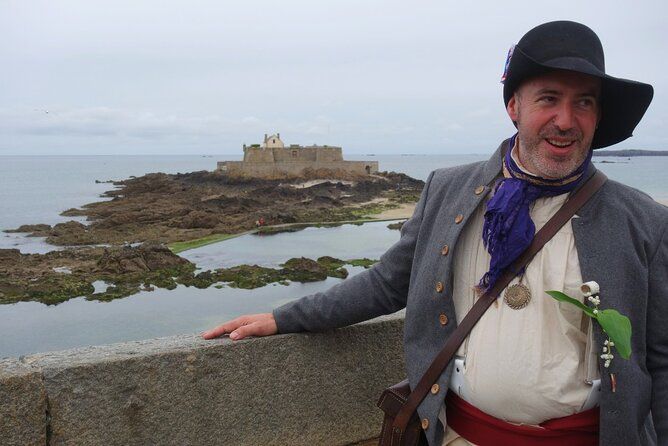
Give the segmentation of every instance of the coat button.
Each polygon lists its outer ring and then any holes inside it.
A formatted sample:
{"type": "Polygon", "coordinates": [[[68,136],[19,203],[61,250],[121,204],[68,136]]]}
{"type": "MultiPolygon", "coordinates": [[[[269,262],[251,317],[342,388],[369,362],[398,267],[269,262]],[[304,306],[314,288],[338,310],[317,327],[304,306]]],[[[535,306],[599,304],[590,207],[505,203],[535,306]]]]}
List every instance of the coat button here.
{"type": "Polygon", "coordinates": [[[435,288],[436,292],[441,293],[443,291],[444,287],[443,283],[441,282],[437,282],[435,288]]]}
{"type": "Polygon", "coordinates": [[[481,185],[477,187],[474,192],[476,195],[480,195],[485,189],[484,186],[481,185]]]}
{"type": "Polygon", "coordinates": [[[423,430],[427,430],[429,426],[429,420],[425,418],[421,420],[421,426],[423,430]]]}
{"type": "Polygon", "coordinates": [[[447,244],[442,247],[441,253],[443,256],[447,256],[449,252],[449,247],[447,244]]]}
{"type": "Polygon", "coordinates": [[[458,214],[455,218],[454,220],[457,225],[463,221],[463,216],[462,214],[458,214]]]}
{"type": "Polygon", "coordinates": [[[431,388],[431,393],[433,394],[437,394],[439,392],[440,388],[439,384],[433,384],[431,388]]]}
{"type": "Polygon", "coordinates": [[[447,325],[448,321],[448,318],[446,314],[440,314],[439,319],[440,324],[444,326],[447,325]]]}

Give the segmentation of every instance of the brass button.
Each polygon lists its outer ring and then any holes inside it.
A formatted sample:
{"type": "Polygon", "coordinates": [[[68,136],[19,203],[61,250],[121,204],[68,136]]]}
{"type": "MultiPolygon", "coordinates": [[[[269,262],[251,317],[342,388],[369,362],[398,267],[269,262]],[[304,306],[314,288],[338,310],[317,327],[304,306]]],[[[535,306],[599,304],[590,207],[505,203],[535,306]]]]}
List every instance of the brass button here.
{"type": "Polygon", "coordinates": [[[439,392],[440,388],[439,384],[433,384],[431,388],[431,393],[433,394],[437,394],[439,392]]]}
{"type": "Polygon", "coordinates": [[[447,315],[443,314],[440,314],[439,319],[440,324],[444,326],[447,325],[448,321],[448,319],[447,315]]]}
{"type": "Polygon", "coordinates": [[[444,245],[442,248],[441,253],[443,256],[447,256],[449,252],[449,247],[448,245],[444,245]]]}
{"type": "Polygon", "coordinates": [[[435,289],[436,289],[436,292],[441,293],[443,291],[444,287],[443,283],[441,282],[437,282],[435,289]]]}
{"type": "Polygon", "coordinates": [[[476,195],[480,195],[485,189],[485,187],[481,185],[477,187],[474,192],[476,195]]]}
{"type": "Polygon", "coordinates": [[[429,420],[425,418],[421,420],[421,426],[423,430],[427,430],[429,426],[429,420]]]}
{"type": "Polygon", "coordinates": [[[455,220],[454,220],[456,224],[458,224],[462,222],[463,220],[463,216],[462,214],[458,214],[455,218],[455,220]]]}

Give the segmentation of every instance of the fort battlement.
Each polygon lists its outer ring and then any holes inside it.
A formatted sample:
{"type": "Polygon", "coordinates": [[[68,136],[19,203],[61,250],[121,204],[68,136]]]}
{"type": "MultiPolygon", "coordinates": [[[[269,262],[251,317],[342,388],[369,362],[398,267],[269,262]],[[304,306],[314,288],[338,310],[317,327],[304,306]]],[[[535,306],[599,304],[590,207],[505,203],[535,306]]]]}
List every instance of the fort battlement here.
{"type": "Polygon", "coordinates": [[[378,172],[378,162],[354,161],[344,161],[341,147],[324,145],[313,145],[305,146],[293,144],[286,147],[278,134],[269,136],[265,134],[263,144],[243,145],[244,157],[243,161],[226,161],[218,162],[217,170],[232,176],[242,176],[264,178],[272,178],[295,177],[303,176],[306,171],[313,171],[326,170],[335,172],[339,171],[348,174],[362,176],[378,172]]]}

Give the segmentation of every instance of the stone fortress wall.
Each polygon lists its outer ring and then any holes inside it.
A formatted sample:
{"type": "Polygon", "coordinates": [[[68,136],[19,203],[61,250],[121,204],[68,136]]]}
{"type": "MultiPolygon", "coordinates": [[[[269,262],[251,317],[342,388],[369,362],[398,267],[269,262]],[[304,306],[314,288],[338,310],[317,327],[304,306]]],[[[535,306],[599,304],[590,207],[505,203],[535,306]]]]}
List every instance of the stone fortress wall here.
{"type": "Polygon", "coordinates": [[[378,162],[352,161],[344,161],[341,147],[324,145],[324,146],[313,145],[309,146],[293,145],[285,146],[281,139],[279,134],[269,136],[265,135],[264,142],[260,145],[244,146],[244,161],[228,161],[218,162],[218,171],[235,176],[247,176],[265,178],[278,178],[288,176],[300,176],[307,170],[313,170],[326,169],[334,171],[338,170],[355,175],[368,175],[378,172],[378,162]]]}

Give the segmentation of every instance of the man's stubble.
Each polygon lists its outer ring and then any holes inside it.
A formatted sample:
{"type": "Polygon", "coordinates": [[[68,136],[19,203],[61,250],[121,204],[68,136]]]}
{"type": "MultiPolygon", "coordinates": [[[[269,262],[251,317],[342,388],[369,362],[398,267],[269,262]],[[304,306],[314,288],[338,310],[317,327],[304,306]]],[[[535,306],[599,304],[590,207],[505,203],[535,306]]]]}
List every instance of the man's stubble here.
{"type": "Polygon", "coordinates": [[[534,174],[541,177],[555,179],[566,177],[580,166],[587,158],[594,135],[588,140],[584,140],[583,133],[576,129],[571,129],[563,131],[551,124],[547,124],[536,134],[532,134],[524,129],[522,125],[521,110],[521,105],[518,109],[517,123],[519,143],[519,152],[520,162],[534,174]],[[565,157],[554,157],[539,149],[541,144],[548,144],[545,140],[552,137],[571,138],[576,140],[577,147],[565,157]]]}

